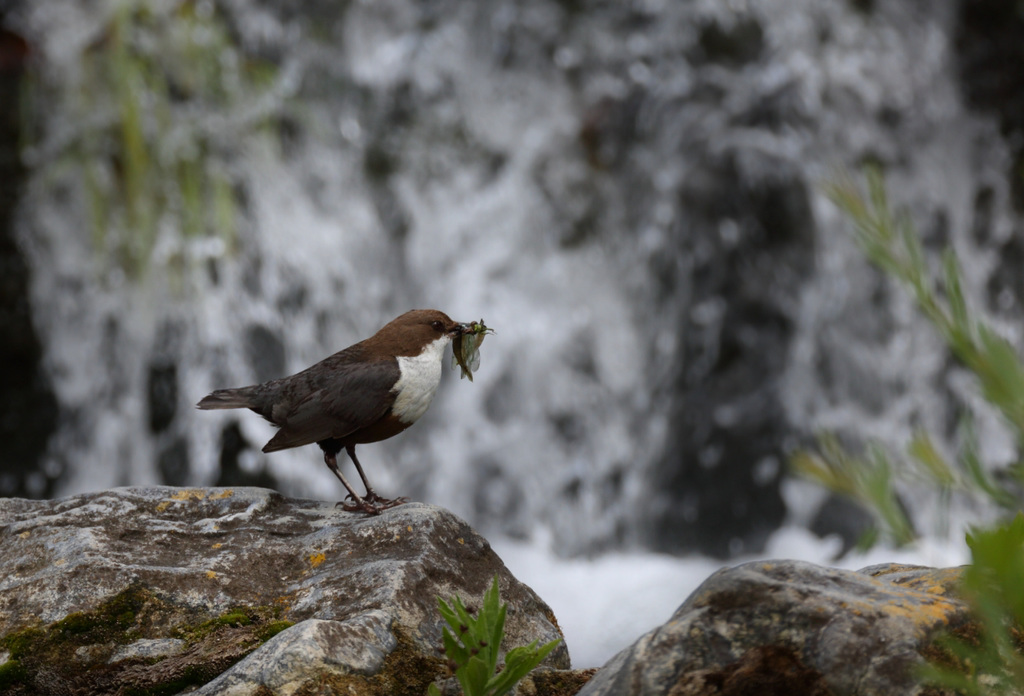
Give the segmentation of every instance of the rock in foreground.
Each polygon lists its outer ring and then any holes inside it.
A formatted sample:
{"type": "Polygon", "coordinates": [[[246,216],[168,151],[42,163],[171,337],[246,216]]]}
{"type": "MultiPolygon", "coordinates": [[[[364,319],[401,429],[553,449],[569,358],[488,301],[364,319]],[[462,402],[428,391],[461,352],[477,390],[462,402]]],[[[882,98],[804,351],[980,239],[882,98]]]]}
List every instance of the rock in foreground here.
{"type": "Polygon", "coordinates": [[[959,569],[937,569],[890,565],[872,567],[856,572],[826,568],[798,561],[751,562],[713,574],[685,601],[669,620],[617,655],[580,691],[580,696],[696,696],[754,694],[785,694],[789,696],[910,696],[922,692],[913,669],[924,662],[920,654],[938,629],[955,626],[967,620],[967,606],[951,594],[960,573],[959,569]]]}
{"type": "MultiPolygon", "coordinates": [[[[496,573],[508,612],[505,648],[562,637],[551,611],[533,591],[513,578],[486,541],[461,520],[442,508],[410,503],[372,517],[347,513],[321,502],[289,499],[266,489],[186,489],[155,487],[118,489],[49,501],[0,499],[0,690],[6,694],[176,693],[190,688],[201,694],[303,693],[315,688],[332,693],[424,694],[427,684],[446,671],[439,651],[442,624],[435,598],[459,594],[470,606],[479,601],[496,573]]],[[[564,642],[545,660],[548,666],[567,668],[569,659],[564,642]]]]}

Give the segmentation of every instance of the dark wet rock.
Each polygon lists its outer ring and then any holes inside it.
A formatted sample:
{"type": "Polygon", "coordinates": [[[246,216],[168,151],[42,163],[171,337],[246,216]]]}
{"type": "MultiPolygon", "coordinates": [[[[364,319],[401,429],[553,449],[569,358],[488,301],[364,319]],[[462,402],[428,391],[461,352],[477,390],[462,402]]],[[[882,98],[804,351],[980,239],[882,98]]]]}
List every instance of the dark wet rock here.
{"type": "Polygon", "coordinates": [[[861,505],[843,496],[831,493],[821,505],[810,522],[809,530],[820,537],[837,536],[843,544],[836,557],[843,556],[875,529],[873,518],[861,505]]]}
{"type": "Polygon", "coordinates": [[[285,347],[281,338],[265,326],[259,325],[252,325],[246,329],[246,340],[243,345],[257,382],[263,382],[280,377],[286,373],[286,364],[285,347]]]}
{"type": "Polygon", "coordinates": [[[61,471],[45,466],[44,460],[50,438],[58,426],[58,403],[49,377],[43,370],[44,345],[33,323],[30,289],[33,271],[24,251],[17,242],[14,229],[15,215],[26,177],[26,171],[19,153],[25,122],[22,100],[25,94],[23,76],[33,50],[25,38],[7,29],[7,13],[15,10],[11,2],[0,8],[0,102],[6,106],[0,111],[0,366],[0,465],[0,495],[51,495],[61,471]]]}
{"type": "MultiPolygon", "coordinates": [[[[562,637],[549,607],[511,575],[487,543],[464,522],[440,507],[406,504],[374,517],[350,514],[318,501],[288,499],[264,488],[117,488],[53,501],[0,500],[0,634],[0,661],[7,694],[50,694],[61,683],[66,693],[173,693],[197,687],[201,694],[290,693],[317,683],[345,693],[424,693],[428,683],[447,674],[440,645],[442,623],[435,597],[461,596],[470,607],[479,601],[496,573],[508,608],[506,648],[562,637]]],[[[545,661],[548,667],[569,668],[568,652],[563,642],[545,661]]]]}
{"type": "Polygon", "coordinates": [[[163,432],[172,424],[175,415],[178,397],[178,385],[177,366],[173,363],[154,363],[149,366],[147,386],[147,400],[149,415],[149,428],[154,434],[163,432]]]}
{"type": "Polygon", "coordinates": [[[187,441],[181,436],[176,436],[161,444],[157,460],[157,468],[164,484],[175,486],[183,485],[188,481],[191,467],[189,457],[187,441]]]}
{"type": "Polygon", "coordinates": [[[243,466],[241,459],[252,452],[258,452],[263,443],[254,444],[246,439],[242,432],[238,421],[232,419],[221,430],[220,447],[219,472],[215,485],[221,487],[252,486],[275,489],[280,488],[279,482],[265,467],[252,471],[243,466]]]}
{"type": "Polygon", "coordinates": [[[681,605],[668,622],[645,635],[606,664],[580,692],[580,696],[625,696],[741,694],[787,694],[793,696],[824,696],[828,694],[858,696],[912,695],[922,693],[913,671],[925,661],[921,653],[940,629],[953,627],[967,621],[967,606],[951,594],[961,570],[885,564],[855,572],[826,568],[799,561],[750,562],[712,575],[681,605]]]}

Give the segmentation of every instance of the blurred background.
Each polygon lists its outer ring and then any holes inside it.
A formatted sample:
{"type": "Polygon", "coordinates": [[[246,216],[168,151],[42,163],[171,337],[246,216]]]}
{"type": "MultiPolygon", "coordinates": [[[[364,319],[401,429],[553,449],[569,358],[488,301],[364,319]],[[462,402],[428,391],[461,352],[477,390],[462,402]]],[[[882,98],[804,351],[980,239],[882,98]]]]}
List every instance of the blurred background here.
{"type": "MultiPolygon", "coordinates": [[[[667,616],[706,575],[724,563],[768,555],[866,566],[864,554],[838,557],[868,525],[863,512],[788,474],[787,458],[821,431],[902,448],[914,427],[952,438],[962,407],[978,407],[981,454],[994,467],[1014,457],[1014,441],[904,293],[865,261],[821,186],[838,172],[878,163],[931,251],[952,245],[962,262],[969,299],[1019,348],[1023,293],[1024,9],[1010,0],[766,0],[759,1],[401,0],[284,2],[280,0],[4,0],[0,19],[0,496],[53,497],[123,485],[257,485],[333,502],[343,494],[314,447],[262,455],[273,428],[250,412],[196,412],[191,405],[214,388],[249,384],[293,373],[364,337],[409,308],[439,308],[461,322],[482,318],[498,332],[486,341],[473,384],[447,369],[436,402],[418,426],[361,454],[378,491],[446,506],[490,538],[514,573],[553,604],[578,667],[596,666],[667,616]]],[[[917,548],[880,554],[937,564],[961,562],[963,546],[938,525],[925,527],[917,548]]],[[[905,505],[927,508],[909,490],[905,505]]]]}

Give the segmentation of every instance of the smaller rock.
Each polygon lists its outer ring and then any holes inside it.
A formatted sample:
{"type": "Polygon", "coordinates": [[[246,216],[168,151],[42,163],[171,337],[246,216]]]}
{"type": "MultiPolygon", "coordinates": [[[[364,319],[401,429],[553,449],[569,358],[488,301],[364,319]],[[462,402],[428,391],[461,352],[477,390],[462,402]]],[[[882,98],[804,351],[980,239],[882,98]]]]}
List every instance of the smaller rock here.
{"type": "Polygon", "coordinates": [[[381,670],[387,657],[398,645],[392,632],[392,618],[383,611],[377,610],[345,621],[336,621],[311,619],[300,623],[279,634],[227,671],[195,692],[199,695],[218,696],[246,696],[254,692],[257,685],[268,688],[275,693],[291,693],[309,680],[312,674],[350,674],[373,675],[381,670]]]}
{"type": "Polygon", "coordinates": [[[751,562],[713,574],[680,606],[667,623],[645,635],[606,664],[580,692],[580,696],[638,696],[782,693],[792,696],[825,696],[832,693],[862,696],[913,696],[922,692],[914,670],[925,662],[921,654],[940,629],[955,627],[968,619],[968,606],[952,594],[961,571],[889,564],[867,568],[857,572],[826,568],[799,561],[751,562]]]}

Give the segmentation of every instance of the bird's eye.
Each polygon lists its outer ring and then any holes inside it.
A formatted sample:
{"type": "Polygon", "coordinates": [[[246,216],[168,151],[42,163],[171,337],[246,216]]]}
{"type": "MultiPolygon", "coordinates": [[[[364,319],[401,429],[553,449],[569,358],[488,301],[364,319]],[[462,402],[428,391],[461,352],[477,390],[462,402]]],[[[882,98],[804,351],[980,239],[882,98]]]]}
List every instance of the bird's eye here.
{"type": "Polygon", "coordinates": [[[435,331],[442,332],[444,328],[444,326],[442,322],[438,320],[434,320],[431,325],[435,331]]]}

